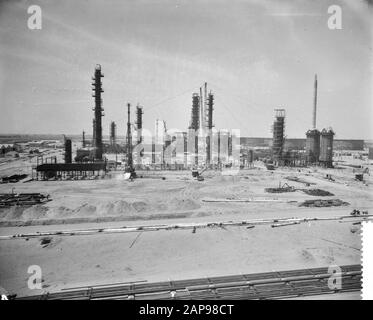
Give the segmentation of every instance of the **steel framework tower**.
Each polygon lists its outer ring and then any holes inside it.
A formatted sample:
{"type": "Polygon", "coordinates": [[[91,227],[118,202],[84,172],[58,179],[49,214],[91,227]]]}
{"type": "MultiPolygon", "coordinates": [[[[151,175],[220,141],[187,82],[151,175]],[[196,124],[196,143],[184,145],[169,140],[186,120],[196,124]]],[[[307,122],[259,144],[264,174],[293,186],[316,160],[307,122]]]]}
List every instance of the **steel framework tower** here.
{"type": "Polygon", "coordinates": [[[143,109],[142,107],[138,105],[136,108],[136,116],[137,134],[137,142],[139,145],[142,141],[142,121],[143,109]]]}
{"type": "Polygon", "coordinates": [[[189,128],[189,129],[193,130],[194,142],[194,154],[195,158],[194,161],[195,165],[198,165],[198,131],[200,127],[200,97],[198,93],[194,93],[192,97],[192,107],[191,122],[189,128]]]}
{"type": "Polygon", "coordinates": [[[92,77],[93,82],[92,83],[92,91],[95,92],[91,95],[95,98],[95,105],[94,109],[95,121],[94,129],[95,143],[95,158],[98,160],[102,160],[103,151],[102,132],[102,119],[103,113],[101,93],[103,93],[102,84],[101,78],[105,76],[101,72],[101,65],[96,65],[94,77],[92,77]]]}
{"type": "Polygon", "coordinates": [[[115,146],[116,144],[116,125],[114,121],[112,121],[110,125],[110,144],[111,146],[115,146]]]}
{"type": "Polygon", "coordinates": [[[200,125],[200,114],[199,116],[200,108],[199,95],[196,93],[194,93],[192,97],[192,105],[191,120],[190,124],[189,129],[193,129],[197,131],[199,129],[200,125]]]}
{"type": "Polygon", "coordinates": [[[128,115],[127,120],[127,165],[130,172],[134,171],[133,170],[133,166],[132,149],[132,136],[131,132],[130,113],[130,103],[128,103],[127,106],[128,109],[127,110],[128,115]]]}
{"type": "Polygon", "coordinates": [[[273,157],[275,160],[279,160],[282,158],[282,154],[284,145],[284,141],[285,119],[285,109],[275,109],[275,120],[273,126],[273,143],[272,147],[273,157]]]}
{"type": "Polygon", "coordinates": [[[92,141],[92,146],[95,147],[96,135],[96,121],[97,120],[93,119],[92,124],[93,131],[92,138],[93,136],[92,141]]]}
{"type": "Polygon", "coordinates": [[[206,148],[206,165],[210,165],[211,163],[211,142],[212,138],[213,118],[213,111],[214,97],[212,93],[211,92],[208,94],[207,103],[206,119],[207,125],[206,148]]]}

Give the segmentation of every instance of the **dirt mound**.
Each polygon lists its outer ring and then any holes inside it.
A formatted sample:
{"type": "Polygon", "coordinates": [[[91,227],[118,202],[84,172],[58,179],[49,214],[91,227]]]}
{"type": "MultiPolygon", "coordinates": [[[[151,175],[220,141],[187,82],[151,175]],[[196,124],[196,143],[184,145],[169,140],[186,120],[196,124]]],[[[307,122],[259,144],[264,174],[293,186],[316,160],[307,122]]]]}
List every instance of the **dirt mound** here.
{"type": "Polygon", "coordinates": [[[315,200],[307,200],[298,205],[304,207],[323,207],[342,206],[346,206],[350,204],[347,202],[345,202],[339,199],[331,199],[327,200],[317,199],[315,200]]]}
{"type": "Polygon", "coordinates": [[[64,206],[59,206],[61,207],[51,208],[49,210],[49,217],[52,218],[64,218],[69,217],[73,214],[73,210],[64,206]]]}
{"type": "Polygon", "coordinates": [[[50,207],[42,205],[37,205],[26,207],[15,206],[10,208],[4,209],[0,211],[0,219],[4,221],[34,221],[40,219],[46,220],[50,219],[55,220],[89,218],[96,218],[115,217],[143,215],[166,213],[174,213],[184,211],[188,211],[200,208],[199,204],[190,198],[186,197],[177,198],[173,197],[163,198],[150,202],[141,200],[130,202],[124,200],[110,201],[99,201],[85,202],[75,207],[70,208],[63,206],[54,206],[50,207]]]}
{"type": "Polygon", "coordinates": [[[48,208],[42,205],[36,205],[34,206],[33,206],[24,210],[22,216],[22,220],[26,220],[41,219],[46,218],[48,214],[48,208]]]}
{"type": "Polygon", "coordinates": [[[178,211],[179,210],[194,210],[200,208],[200,205],[193,200],[188,198],[184,199],[180,199],[174,198],[167,203],[167,209],[172,210],[178,211]]]}
{"type": "Polygon", "coordinates": [[[121,215],[129,212],[132,210],[131,205],[131,204],[123,200],[118,200],[120,201],[115,201],[113,204],[112,213],[115,215],[121,215]]]}
{"type": "Polygon", "coordinates": [[[281,187],[279,188],[265,188],[265,191],[269,193],[279,193],[294,192],[295,190],[295,188],[291,187],[281,187]]]}
{"type": "Polygon", "coordinates": [[[4,220],[17,220],[21,219],[22,214],[25,209],[25,207],[15,206],[12,207],[7,209],[3,209],[2,212],[3,221],[4,220]]]}
{"type": "Polygon", "coordinates": [[[334,196],[334,194],[330,192],[320,189],[303,189],[302,191],[307,194],[309,195],[316,196],[334,196]]]}
{"type": "Polygon", "coordinates": [[[76,216],[82,217],[83,216],[94,216],[96,213],[96,206],[91,205],[87,203],[84,203],[84,204],[73,210],[73,215],[76,216]]]}

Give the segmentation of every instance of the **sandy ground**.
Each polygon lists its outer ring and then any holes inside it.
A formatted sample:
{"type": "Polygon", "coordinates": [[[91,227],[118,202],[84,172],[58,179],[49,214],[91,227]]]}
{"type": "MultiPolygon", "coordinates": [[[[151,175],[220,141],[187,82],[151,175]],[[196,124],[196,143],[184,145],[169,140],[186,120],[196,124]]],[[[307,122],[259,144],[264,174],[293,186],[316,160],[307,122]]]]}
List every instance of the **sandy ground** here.
{"type": "Polygon", "coordinates": [[[268,226],[258,226],[253,229],[242,227],[233,227],[209,229],[198,229],[195,234],[190,230],[159,231],[124,234],[100,234],[85,236],[54,236],[50,244],[44,247],[38,238],[10,240],[1,240],[0,263],[1,284],[6,290],[23,295],[36,294],[39,290],[29,290],[27,286],[28,270],[29,265],[39,265],[42,269],[44,290],[53,291],[64,288],[134,281],[166,281],[170,279],[181,279],[283,270],[308,268],[335,265],[360,264],[361,244],[359,232],[351,233],[351,223],[315,222],[309,224],[272,228],[268,226]]]}
{"type": "MultiPolygon", "coordinates": [[[[353,168],[335,169],[292,169],[282,168],[269,172],[260,166],[254,169],[243,170],[236,176],[224,176],[216,172],[206,172],[204,181],[200,182],[191,178],[190,172],[158,172],[154,173],[138,172],[146,177],[130,182],[122,180],[120,173],[112,173],[102,180],[88,181],[38,181],[0,185],[0,193],[9,192],[38,192],[50,194],[52,200],[44,205],[22,208],[0,209],[0,235],[53,230],[69,230],[86,228],[191,222],[303,217],[330,217],[347,215],[355,208],[373,213],[372,178],[365,174],[366,183],[354,181],[353,168]],[[334,193],[326,199],[340,199],[350,204],[342,207],[310,208],[299,207],[299,203],[305,200],[322,198],[308,195],[301,191],[278,194],[265,193],[265,188],[278,186],[279,182],[288,184],[297,188],[318,188],[334,193]],[[203,202],[204,199],[249,199],[275,199],[280,201],[234,203],[203,202]],[[301,183],[286,180],[286,176],[295,176],[316,184],[308,187],[301,183]],[[327,173],[333,174],[334,182],[324,179],[327,173]]],[[[175,230],[120,234],[99,234],[80,236],[53,236],[50,244],[43,248],[39,238],[0,240],[0,286],[12,293],[27,295],[40,293],[27,287],[28,274],[27,270],[30,265],[39,265],[43,272],[43,290],[52,291],[74,287],[134,281],[160,281],[246,273],[307,268],[334,265],[359,264],[361,260],[361,243],[360,234],[352,224],[335,221],[327,221],[273,228],[268,225],[253,228],[236,227],[198,229],[195,234],[190,230],[175,230]]],[[[0,173],[23,169],[22,162],[0,165],[0,173]]]]}
{"type": "Polygon", "coordinates": [[[243,170],[236,176],[223,176],[217,172],[210,172],[205,175],[205,181],[200,182],[191,178],[190,172],[160,172],[153,176],[145,172],[139,172],[144,178],[129,182],[121,179],[121,173],[111,173],[106,179],[90,181],[34,181],[26,183],[6,184],[0,185],[0,192],[38,192],[50,194],[52,201],[46,204],[27,208],[14,207],[7,209],[0,209],[0,225],[41,224],[96,222],[131,220],[166,219],[211,216],[215,217],[224,215],[245,214],[254,217],[306,215],[310,212],[316,214],[325,212],[324,208],[299,208],[299,203],[305,200],[318,198],[300,191],[277,194],[266,193],[264,189],[268,187],[277,187],[279,183],[287,183],[297,188],[319,188],[333,193],[333,198],[348,202],[351,206],[336,208],[348,214],[352,208],[369,209],[373,205],[372,187],[369,180],[368,186],[360,182],[354,181],[352,171],[339,178],[337,170],[333,175],[335,183],[323,178],[329,170],[320,170],[311,174],[306,169],[299,173],[295,170],[283,169],[274,172],[258,169],[243,170]],[[226,202],[206,202],[202,200],[227,199],[258,199],[279,200],[283,202],[256,202],[246,203],[226,202]],[[295,176],[316,184],[307,187],[302,183],[286,180],[286,176],[295,176]],[[162,175],[167,179],[161,180],[162,175]]]}

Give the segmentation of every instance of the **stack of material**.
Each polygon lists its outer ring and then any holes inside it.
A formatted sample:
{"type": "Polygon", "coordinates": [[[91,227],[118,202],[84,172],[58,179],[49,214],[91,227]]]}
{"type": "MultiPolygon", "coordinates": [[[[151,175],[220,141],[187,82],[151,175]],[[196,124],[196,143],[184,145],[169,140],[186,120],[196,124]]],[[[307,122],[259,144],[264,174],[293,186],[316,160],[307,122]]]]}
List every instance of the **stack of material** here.
{"type": "Polygon", "coordinates": [[[318,199],[316,200],[307,200],[300,204],[299,205],[299,206],[310,207],[323,207],[342,206],[346,206],[350,204],[347,202],[345,202],[339,199],[335,199],[325,200],[318,199]]]}
{"type": "Polygon", "coordinates": [[[265,191],[271,193],[277,193],[290,192],[294,192],[296,189],[292,186],[291,186],[286,183],[281,186],[281,183],[280,183],[278,188],[266,188],[265,191]]]}
{"type": "Polygon", "coordinates": [[[2,176],[0,184],[1,183],[15,183],[21,180],[26,178],[27,176],[27,174],[14,174],[14,175],[3,177],[2,176]]]}
{"type": "Polygon", "coordinates": [[[27,206],[30,205],[42,204],[48,201],[50,201],[49,196],[50,195],[46,195],[38,193],[28,193],[12,194],[6,193],[8,194],[0,194],[0,207],[7,207],[21,205],[27,206]]]}
{"type": "Polygon", "coordinates": [[[307,194],[309,195],[316,196],[334,196],[334,194],[330,192],[320,189],[303,189],[302,191],[307,194]]]}

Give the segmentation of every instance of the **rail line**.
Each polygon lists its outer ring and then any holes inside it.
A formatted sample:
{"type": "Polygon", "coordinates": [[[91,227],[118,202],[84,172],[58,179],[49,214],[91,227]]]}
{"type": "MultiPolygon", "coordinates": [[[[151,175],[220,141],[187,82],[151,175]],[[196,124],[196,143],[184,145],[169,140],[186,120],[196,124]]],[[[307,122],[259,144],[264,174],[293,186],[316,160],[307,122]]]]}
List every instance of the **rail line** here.
{"type": "Polygon", "coordinates": [[[69,289],[54,293],[46,293],[41,295],[22,297],[16,299],[37,300],[107,300],[111,299],[120,300],[165,300],[174,299],[178,300],[231,299],[279,299],[351,292],[361,292],[361,283],[362,273],[360,265],[347,265],[341,267],[341,289],[329,288],[328,281],[332,274],[327,267],[262,273],[236,275],[183,280],[149,283],[137,283],[95,286],[83,288],[69,289]]]}
{"type": "Polygon", "coordinates": [[[371,221],[373,216],[373,215],[356,216],[346,215],[345,216],[329,217],[324,217],[286,218],[258,219],[234,221],[207,222],[195,223],[164,224],[154,225],[130,226],[100,228],[78,229],[53,231],[27,233],[7,235],[0,236],[0,240],[8,240],[20,238],[35,238],[49,236],[64,236],[87,235],[101,233],[116,233],[139,232],[151,231],[168,230],[206,228],[233,226],[241,226],[252,227],[258,225],[272,225],[272,227],[280,227],[310,222],[331,221],[348,222],[355,222],[371,221]]]}

